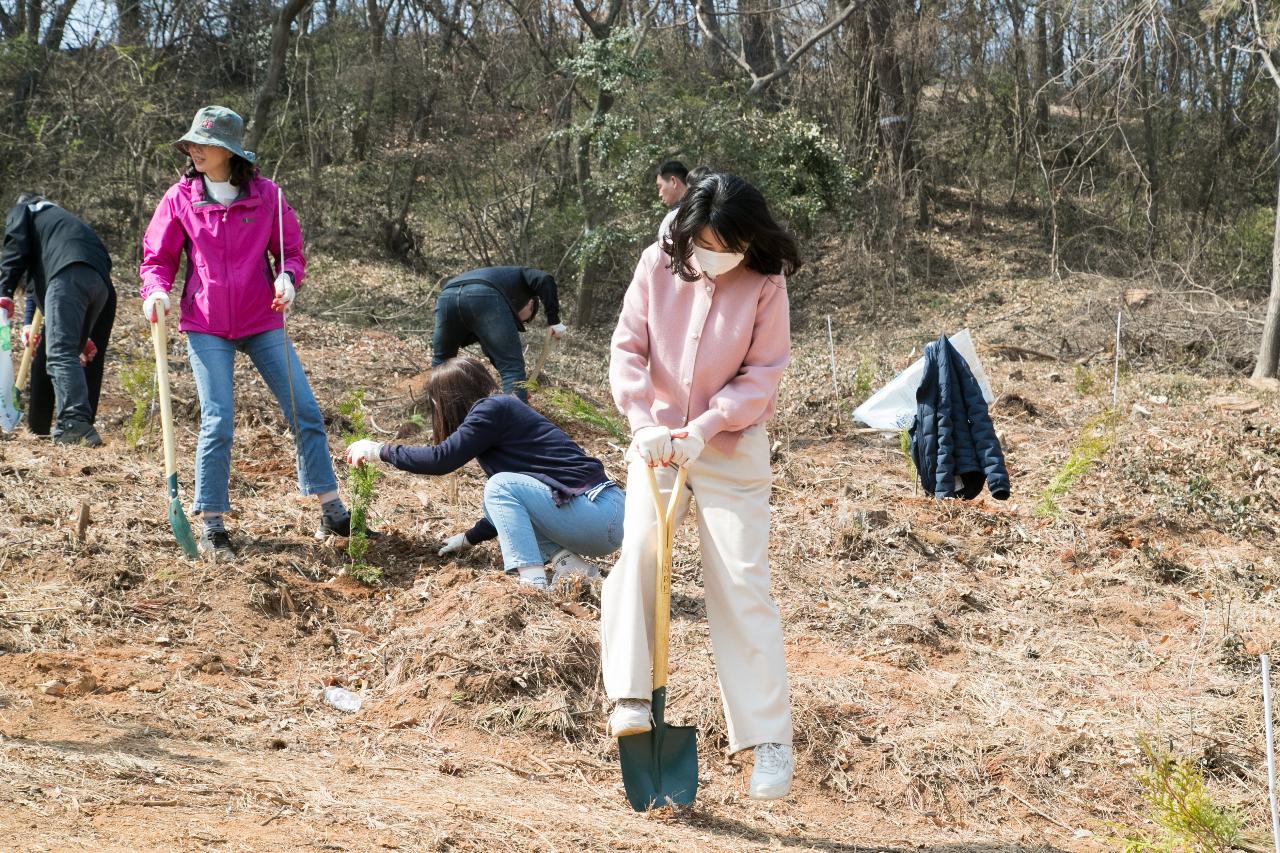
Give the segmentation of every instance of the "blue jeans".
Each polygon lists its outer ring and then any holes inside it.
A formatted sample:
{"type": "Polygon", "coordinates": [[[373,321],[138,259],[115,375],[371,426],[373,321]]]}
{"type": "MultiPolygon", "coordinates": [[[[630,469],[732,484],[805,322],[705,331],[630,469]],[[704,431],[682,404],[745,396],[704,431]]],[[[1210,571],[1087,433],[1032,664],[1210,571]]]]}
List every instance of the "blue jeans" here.
{"type": "Polygon", "coordinates": [[[285,420],[294,435],[299,489],[305,496],[337,490],[323,418],[296,353],[286,341],[284,330],[278,329],[239,339],[227,339],[212,335],[192,332],[187,333],[189,355],[201,404],[201,421],[196,460],[196,494],[193,512],[227,512],[230,508],[228,491],[234,420],[233,371],[236,352],[242,352],[248,355],[280,405],[285,420]],[[289,376],[285,370],[292,372],[292,403],[289,376]]]}
{"type": "Polygon", "coordinates": [[[484,514],[497,530],[505,570],[511,572],[523,567],[542,565],[563,547],[582,556],[605,556],[617,550],[622,542],[626,494],[616,485],[607,487],[592,500],[586,494],[577,496],[560,506],[556,506],[550,486],[528,475],[512,473],[497,473],[487,481],[484,494],[484,514]]]}
{"type": "Polygon", "coordinates": [[[527,392],[522,385],[526,378],[524,358],[515,317],[505,297],[495,289],[485,284],[473,283],[447,289],[441,292],[436,305],[432,347],[432,367],[437,366],[458,355],[459,348],[479,342],[484,353],[499,372],[504,393],[514,393],[521,399],[527,401],[527,392]]]}

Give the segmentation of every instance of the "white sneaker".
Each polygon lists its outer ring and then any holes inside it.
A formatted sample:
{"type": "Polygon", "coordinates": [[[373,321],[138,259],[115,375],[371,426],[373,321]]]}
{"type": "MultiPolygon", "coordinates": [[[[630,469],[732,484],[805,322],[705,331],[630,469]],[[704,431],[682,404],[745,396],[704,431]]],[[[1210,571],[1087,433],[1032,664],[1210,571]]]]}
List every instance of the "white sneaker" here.
{"type": "Polygon", "coordinates": [[[544,592],[549,589],[546,573],[542,566],[531,566],[522,568],[518,570],[518,578],[520,583],[530,586],[540,591],[544,592]]]}
{"type": "Polygon", "coordinates": [[[551,558],[551,567],[552,575],[551,586],[557,585],[560,581],[574,577],[580,577],[587,581],[600,576],[600,571],[596,566],[567,549],[561,549],[551,558]]]}
{"type": "Polygon", "coordinates": [[[651,704],[649,700],[627,699],[622,699],[617,701],[609,718],[609,729],[612,737],[621,737],[646,732],[652,730],[651,704]]]}
{"type": "Polygon", "coordinates": [[[788,794],[791,788],[794,771],[794,752],[792,746],[775,743],[764,743],[755,747],[755,764],[749,787],[749,798],[759,800],[769,800],[782,798],[788,794]]]}

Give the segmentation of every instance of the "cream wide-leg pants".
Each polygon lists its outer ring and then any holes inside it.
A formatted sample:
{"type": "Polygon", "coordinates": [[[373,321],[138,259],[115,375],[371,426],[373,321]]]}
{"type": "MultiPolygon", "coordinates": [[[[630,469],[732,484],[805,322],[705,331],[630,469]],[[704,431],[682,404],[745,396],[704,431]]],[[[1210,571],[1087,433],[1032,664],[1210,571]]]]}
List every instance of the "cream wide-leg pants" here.
{"type": "MultiPolygon", "coordinates": [[[[686,516],[691,495],[696,501],[706,609],[732,753],[764,743],[792,744],[792,724],[780,611],[771,596],[768,557],[771,481],[769,440],[763,425],[745,431],[732,454],[708,446],[691,467],[678,509],[677,526],[686,516]]],[[[602,665],[606,694],[613,700],[628,698],[649,700],[652,693],[652,643],[657,552],[654,509],[643,461],[634,460],[629,463],[623,542],[618,562],[605,581],[602,592],[602,665]]],[[[658,483],[669,491],[675,480],[675,468],[657,468],[658,483]]]]}

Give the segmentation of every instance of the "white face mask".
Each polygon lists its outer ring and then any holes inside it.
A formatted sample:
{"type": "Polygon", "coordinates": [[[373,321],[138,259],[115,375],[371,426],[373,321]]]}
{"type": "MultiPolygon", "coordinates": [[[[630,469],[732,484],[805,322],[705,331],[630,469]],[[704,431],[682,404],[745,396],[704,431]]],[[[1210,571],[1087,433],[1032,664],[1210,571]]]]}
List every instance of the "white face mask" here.
{"type": "Polygon", "coordinates": [[[693,254],[703,272],[714,278],[733,269],[740,264],[745,257],[743,253],[716,252],[694,245],[692,249],[693,254]]]}

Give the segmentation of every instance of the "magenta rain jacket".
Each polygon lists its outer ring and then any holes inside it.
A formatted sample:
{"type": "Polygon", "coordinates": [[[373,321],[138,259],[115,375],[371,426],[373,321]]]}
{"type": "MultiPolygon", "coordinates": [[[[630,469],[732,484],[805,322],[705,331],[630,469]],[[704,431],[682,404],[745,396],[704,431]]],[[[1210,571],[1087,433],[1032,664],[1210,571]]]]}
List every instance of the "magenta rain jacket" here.
{"type": "MultiPolygon", "coordinates": [[[[271,260],[281,258],[276,184],[258,176],[228,208],[205,196],[203,179],[183,179],[169,188],[157,207],[143,237],[140,296],[144,299],[158,290],[172,291],[184,248],[189,261],[180,306],[180,330],[238,339],[283,327],[283,314],[273,311],[275,269],[271,260]]],[[[286,198],[284,206],[284,269],[293,275],[295,287],[300,289],[305,269],[301,231],[296,217],[286,198]]]]}

